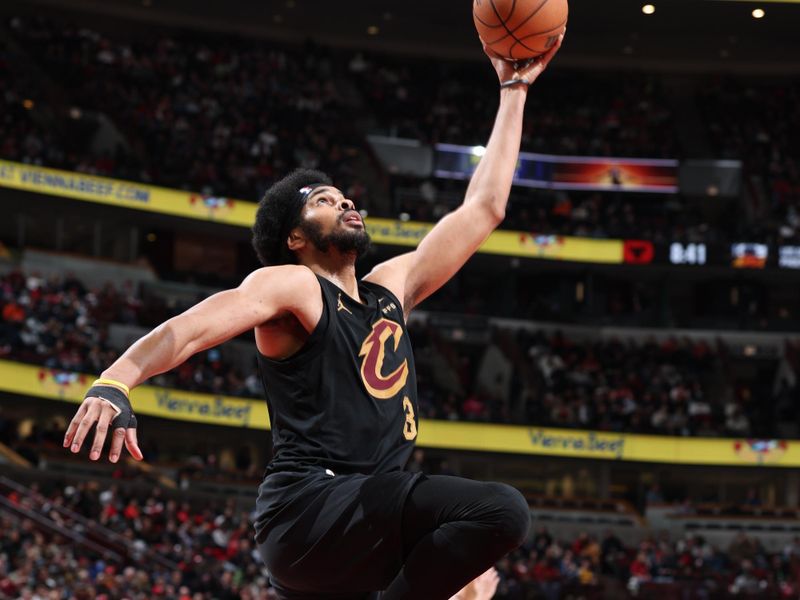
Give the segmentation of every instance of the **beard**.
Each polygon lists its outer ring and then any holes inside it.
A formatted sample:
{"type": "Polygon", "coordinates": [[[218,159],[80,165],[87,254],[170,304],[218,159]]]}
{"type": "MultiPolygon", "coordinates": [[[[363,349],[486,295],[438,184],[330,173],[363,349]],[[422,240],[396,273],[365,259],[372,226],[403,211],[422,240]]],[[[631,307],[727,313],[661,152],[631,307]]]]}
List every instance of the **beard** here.
{"type": "MultiPolygon", "coordinates": [[[[337,229],[326,235],[322,233],[320,224],[303,220],[300,225],[300,228],[316,248],[322,252],[328,252],[331,247],[344,254],[355,253],[357,259],[365,254],[370,247],[371,243],[371,239],[365,229],[337,229]]],[[[343,222],[340,218],[339,223],[343,222]]]]}

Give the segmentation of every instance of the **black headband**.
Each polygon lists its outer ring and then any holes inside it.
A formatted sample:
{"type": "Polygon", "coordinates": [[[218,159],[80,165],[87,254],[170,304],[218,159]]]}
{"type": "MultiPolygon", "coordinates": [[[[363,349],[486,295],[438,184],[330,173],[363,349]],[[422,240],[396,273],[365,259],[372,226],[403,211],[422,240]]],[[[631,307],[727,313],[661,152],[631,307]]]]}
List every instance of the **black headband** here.
{"type": "Polygon", "coordinates": [[[285,215],[278,239],[278,243],[283,251],[281,254],[289,252],[286,246],[286,241],[290,232],[294,227],[303,208],[309,196],[318,188],[330,185],[326,183],[313,183],[300,188],[291,200],[285,215]]]}

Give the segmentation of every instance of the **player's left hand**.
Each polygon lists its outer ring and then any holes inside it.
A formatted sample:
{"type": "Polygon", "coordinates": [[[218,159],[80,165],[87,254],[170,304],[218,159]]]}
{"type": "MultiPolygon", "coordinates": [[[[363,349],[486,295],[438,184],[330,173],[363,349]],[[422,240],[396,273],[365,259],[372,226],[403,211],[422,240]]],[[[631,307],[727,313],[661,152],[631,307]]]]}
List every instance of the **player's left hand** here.
{"type": "Polygon", "coordinates": [[[500,56],[495,53],[484,44],[483,47],[484,51],[490,59],[498,75],[499,80],[501,83],[520,80],[530,86],[547,67],[560,48],[563,42],[566,32],[566,28],[563,33],[559,35],[554,45],[544,54],[534,58],[522,61],[511,61],[500,56]]]}
{"type": "Polygon", "coordinates": [[[94,462],[100,458],[108,433],[111,432],[111,442],[109,452],[110,463],[116,463],[120,457],[123,444],[135,460],[140,461],[144,458],[137,441],[137,422],[127,397],[119,391],[115,395],[116,401],[88,394],[99,388],[92,387],[87,395],[69,425],[62,445],[75,453],[79,452],[92,427],[95,427],[95,434],[89,456],[94,462]]]}

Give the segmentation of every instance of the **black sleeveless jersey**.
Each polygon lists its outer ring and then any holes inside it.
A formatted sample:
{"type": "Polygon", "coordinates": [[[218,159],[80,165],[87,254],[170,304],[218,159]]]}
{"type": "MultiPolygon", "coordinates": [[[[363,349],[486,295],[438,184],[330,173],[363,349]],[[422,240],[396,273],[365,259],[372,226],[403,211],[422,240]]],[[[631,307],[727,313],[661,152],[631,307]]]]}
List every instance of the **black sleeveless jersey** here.
{"type": "Polygon", "coordinates": [[[319,322],[299,352],[286,360],[272,360],[258,353],[258,358],[271,422],[274,454],[266,474],[286,472],[298,473],[316,467],[338,474],[361,473],[370,475],[402,470],[412,451],[417,432],[417,406],[416,377],[412,351],[400,301],[387,289],[374,283],[360,282],[359,291],[363,304],[352,299],[333,283],[317,275],[321,288],[324,308],[319,322]]]}

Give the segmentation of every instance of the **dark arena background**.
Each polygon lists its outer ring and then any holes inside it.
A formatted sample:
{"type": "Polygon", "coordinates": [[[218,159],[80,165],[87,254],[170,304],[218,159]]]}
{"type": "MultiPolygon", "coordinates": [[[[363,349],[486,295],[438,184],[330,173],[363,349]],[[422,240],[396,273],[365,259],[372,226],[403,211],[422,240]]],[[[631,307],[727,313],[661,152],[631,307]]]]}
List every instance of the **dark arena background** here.
{"type": "MultiPolygon", "coordinates": [[[[271,183],[296,166],[323,168],[361,210],[374,243],[358,272],[416,245],[438,219],[458,205],[487,140],[497,102],[497,81],[476,37],[469,0],[375,1],[3,0],[0,11],[0,599],[265,599],[275,597],[252,540],[251,510],[272,447],[251,334],[211,350],[133,391],[145,461],[94,462],[61,448],[64,430],[92,380],[137,337],[217,290],[236,286],[258,264],[249,242],[255,204],[271,183]]],[[[496,599],[643,599],[800,598],[800,3],[698,0],[572,0],[564,48],[529,92],[520,160],[505,222],[457,277],[414,312],[409,324],[418,367],[420,412],[418,446],[409,469],[511,483],[528,498],[533,524],[526,544],[499,562],[496,599]]]]}

